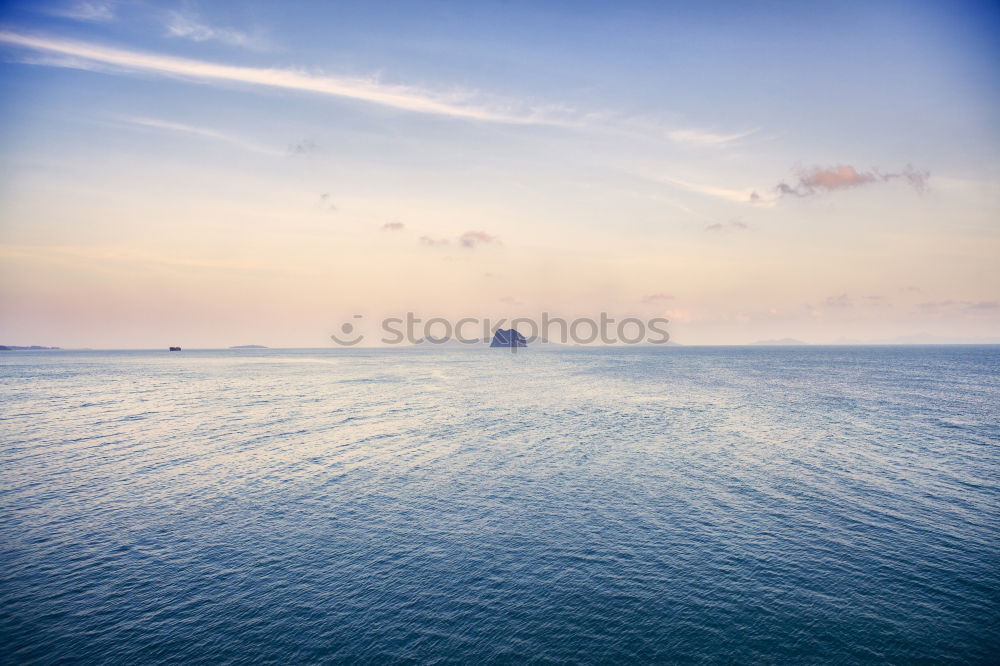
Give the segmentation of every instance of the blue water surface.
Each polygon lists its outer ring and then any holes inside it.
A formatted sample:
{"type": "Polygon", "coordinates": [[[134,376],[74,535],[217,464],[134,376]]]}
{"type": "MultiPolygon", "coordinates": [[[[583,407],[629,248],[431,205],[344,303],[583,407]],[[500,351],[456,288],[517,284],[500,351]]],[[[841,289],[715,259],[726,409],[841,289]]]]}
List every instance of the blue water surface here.
{"type": "Polygon", "coordinates": [[[1000,348],[993,347],[750,348],[272,350],[109,352],[4,352],[0,359],[0,662],[45,664],[524,663],[577,664],[634,663],[988,663],[1000,657],[1000,527],[1000,348]]]}

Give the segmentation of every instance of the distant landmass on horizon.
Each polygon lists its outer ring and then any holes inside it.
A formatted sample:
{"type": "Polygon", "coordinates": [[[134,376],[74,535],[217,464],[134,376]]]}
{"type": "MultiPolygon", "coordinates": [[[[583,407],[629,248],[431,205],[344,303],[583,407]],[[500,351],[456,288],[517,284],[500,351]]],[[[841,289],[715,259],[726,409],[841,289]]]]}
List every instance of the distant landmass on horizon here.
{"type": "Polygon", "coordinates": [[[50,350],[60,350],[60,347],[53,347],[34,345],[28,346],[6,345],[0,345],[0,351],[27,351],[50,350]]]}

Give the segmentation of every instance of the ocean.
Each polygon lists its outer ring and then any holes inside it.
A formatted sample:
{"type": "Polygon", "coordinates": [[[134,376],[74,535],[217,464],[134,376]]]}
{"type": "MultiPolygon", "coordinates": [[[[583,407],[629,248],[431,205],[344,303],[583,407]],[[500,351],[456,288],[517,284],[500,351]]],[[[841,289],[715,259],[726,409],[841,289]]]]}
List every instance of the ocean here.
{"type": "Polygon", "coordinates": [[[733,347],[729,348],[288,350],[5,352],[0,357],[0,662],[7,664],[269,664],[334,662],[384,664],[995,663],[1000,656],[1000,347],[733,347]]]}

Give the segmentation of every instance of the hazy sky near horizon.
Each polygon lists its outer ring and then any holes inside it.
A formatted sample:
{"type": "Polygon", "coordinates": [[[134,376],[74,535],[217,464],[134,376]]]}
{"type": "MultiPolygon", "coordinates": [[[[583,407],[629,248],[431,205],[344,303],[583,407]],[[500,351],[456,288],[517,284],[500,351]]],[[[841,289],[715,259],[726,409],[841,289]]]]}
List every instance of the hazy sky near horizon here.
{"type": "Polygon", "coordinates": [[[366,321],[412,311],[424,317],[598,316],[668,316],[673,339],[688,344],[738,343],[789,336],[817,343],[914,335],[1000,340],[1000,8],[989,2],[714,2],[710,3],[464,2],[175,2],[54,1],[4,3],[0,11],[0,344],[118,347],[264,345],[323,347],[341,322],[363,313],[366,321]]]}

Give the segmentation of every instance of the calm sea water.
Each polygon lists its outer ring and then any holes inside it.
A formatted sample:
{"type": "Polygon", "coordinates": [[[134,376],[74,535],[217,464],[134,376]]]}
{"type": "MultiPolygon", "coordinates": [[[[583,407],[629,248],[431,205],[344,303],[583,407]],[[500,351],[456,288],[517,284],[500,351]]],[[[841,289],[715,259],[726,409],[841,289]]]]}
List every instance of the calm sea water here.
{"type": "Polygon", "coordinates": [[[1000,347],[917,348],[689,348],[602,350],[355,350],[5,353],[0,359],[0,661],[7,663],[274,663],[340,661],[360,663],[987,663],[1000,657],[1000,527],[1000,347]]]}

